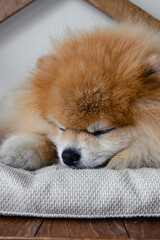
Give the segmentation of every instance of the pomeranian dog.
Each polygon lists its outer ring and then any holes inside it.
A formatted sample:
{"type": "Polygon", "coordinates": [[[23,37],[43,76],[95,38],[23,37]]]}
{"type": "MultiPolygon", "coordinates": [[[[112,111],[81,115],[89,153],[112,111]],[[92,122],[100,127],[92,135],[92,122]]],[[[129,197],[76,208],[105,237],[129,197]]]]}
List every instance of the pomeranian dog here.
{"type": "Polygon", "coordinates": [[[37,67],[33,73],[32,77],[19,88],[15,90],[1,102],[1,116],[0,129],[1,133],[0,162],[14,167],[32,170],[54,163],[56,152],[61,163],[67,166],[77,169],[103,167],[115,169],[149,167],[160,168],[160,40],[159,35],[143,27],[123,24],[118,24],[109,28],[96,30],[90,33],[72,35],[62,43],[57,43],[54,52],[37,60],[37,67]]]}

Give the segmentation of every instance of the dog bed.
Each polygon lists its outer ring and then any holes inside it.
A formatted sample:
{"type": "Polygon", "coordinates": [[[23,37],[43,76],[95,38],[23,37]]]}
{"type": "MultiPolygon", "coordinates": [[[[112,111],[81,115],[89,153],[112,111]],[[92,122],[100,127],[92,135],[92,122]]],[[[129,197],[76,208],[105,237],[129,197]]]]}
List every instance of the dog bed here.
{"type": "Polygon", "coordinates": [[[0,215],[7,215],[28,216],[45,217],[63,217],[67,218],[71,217],[78,218],[95,218],[118,217],[130,217],[143,216],[147,217],[152,216],[160,217],[160,170],[146,168],[140,169],[108,170],[107,168],[95,169],[74,170],[57,165],[50,166],[36,171],[31,172],[14,168],[0,164],[0,215]]]}

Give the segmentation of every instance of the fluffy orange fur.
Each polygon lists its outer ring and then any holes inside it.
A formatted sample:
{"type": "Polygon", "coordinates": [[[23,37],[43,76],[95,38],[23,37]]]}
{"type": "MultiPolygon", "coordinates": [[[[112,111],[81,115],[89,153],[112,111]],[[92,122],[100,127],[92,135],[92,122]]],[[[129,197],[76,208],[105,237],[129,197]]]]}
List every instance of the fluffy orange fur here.
{"type": "Polygon", "coordinates": [[[141,33],[141,28],[128,32],[128,28],[117,26],[118,27],[105,30],[97,30],[91,34],[86,34],[75,37],[73,36],[63,43],[57,46],[56,53],[42,59],[33,77],[28,85],[24,87],[26,93],[23,97],[30,111],[34,112],[35,106],[43,120],[46,119],[48,115],[52,115],[64,125],[69,128],[86,129],[88,125],[100,118],[114,126],[121,127],[127,125],[134,125],[135,121],[134,112],[138,110],[134,108],[135,104],[141,99],[158,97],[159,101],[159,89],[160,85],[159,78],[159,71],[154,71],[158,64],[159,46],[156,38],[149,36],[145,31],[141,33]]]}

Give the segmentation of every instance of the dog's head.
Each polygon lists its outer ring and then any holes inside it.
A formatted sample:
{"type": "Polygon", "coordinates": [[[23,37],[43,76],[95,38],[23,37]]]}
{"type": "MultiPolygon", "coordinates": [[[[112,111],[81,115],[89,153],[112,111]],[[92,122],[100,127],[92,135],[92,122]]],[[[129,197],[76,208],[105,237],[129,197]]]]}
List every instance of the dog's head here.
{"type": "Polygon", "coordinates": [[[43,105],[43,113],[48,121],[55,125],[54,132],[48,136],[57,148],[58,155],[61,162],[75,168],[93,168],[108,165],[106,166],[115,168],[149,166],[155,165],[155,161],[151,162],[151,152],[155,150],[157,142],[156,141],[160,135],[157,131],[160,119],[160,73],[159,62],[160,46],[158,46],[158,38],[145,30],[128,26],[119,26],[105,30],[97,30],[93,33],[71,37],[63,43],[58,45],[55,53],[45,58],[39,59],[37,78],[41,78],[43,82],[40,87],[43,91],[45,98],[43,105]]]}

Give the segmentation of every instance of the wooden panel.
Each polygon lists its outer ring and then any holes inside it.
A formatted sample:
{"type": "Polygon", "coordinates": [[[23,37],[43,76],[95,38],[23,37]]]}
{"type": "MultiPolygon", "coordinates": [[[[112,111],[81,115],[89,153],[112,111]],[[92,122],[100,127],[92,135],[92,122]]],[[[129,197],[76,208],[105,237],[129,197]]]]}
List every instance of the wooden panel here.
{"type": "Polygon", "coordinates": [[[34,1],[35,0],[0,0],[0,22],[4,20],[8,17],[10,16],[19,10],[23,8],[29,4],[30,3],[34,1]]]}
{"type": "MultiPolygon", "coordinates": [[[[8,240],[98,240],[96,239],[101,240],[108,240],[105,238],[106,239],[98,238],[60,238],[44,237],[42,238],[40,237],[41,238],[37,237],[39,238],[35,237],[36,238],[32,237],[31,238],[29,237],[30,238],[26,237],[28,238],[22,237],[5,237],[1,238],[0,236],[0,240],[2,239],[5,240],[5,239],[8,240]]],[[[124,239],[120,239],[123,240],[128,240],[126,239],[122,238],[124,239]]],[[[110,240],[114,240],[116,239],[111,239],[110,237],[110,240]]]]}
{"type": "Polygon", "coordinates": [[[159,218],[141,219],[142,218],[135,220],[130,219],[126,220],[124,220],[124,223],[125,225],[130,238],[134,238],[143,239],[147,238],[148,239],[160,239],[160,220],[159,218]]]}
{"type": "Polygon", "coordinates": [[[29,218],[11,217],[0,217],[0,236],[19,236],[28,237],[32,237],[35,235],[43,220],[41,219],[29,218]]]}
{"type": "Polygon", "coordinates": [[[128,238],[125,228],[122,223],[121,220],[87,220],[77,219],[73,220],[57,219],[56,220],[50,219],[46,219],[43,223],[41,227],[36,235],[36,237],[58,237],[62,238],[62,237],[66,238],[70,237],[71,238],[85,238],[128,238]]]}
{"type": "Polygon", "coordinates": [[[139,22],[143,22],[150,26],[152,28],[156,30],[160,31],[160,21],[159,21],[141,9],[132,3],[128,0],[88,0],[88,2],[89,2],[104,12],[109,16],[118,21],[131,21],[135,23],[139,22]]]}

